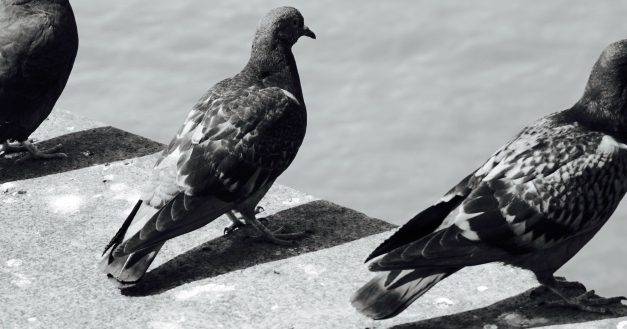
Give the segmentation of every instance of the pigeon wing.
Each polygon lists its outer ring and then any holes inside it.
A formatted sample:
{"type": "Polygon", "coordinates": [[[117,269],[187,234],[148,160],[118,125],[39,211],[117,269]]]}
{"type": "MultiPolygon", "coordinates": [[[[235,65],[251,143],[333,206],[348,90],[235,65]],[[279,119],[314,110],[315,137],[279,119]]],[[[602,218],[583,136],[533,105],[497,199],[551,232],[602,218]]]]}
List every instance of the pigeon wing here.
{"type": "MultiPolygon", "coordinates": [[[[366,258],[365,262],[389,252],[397,248],[420,239],[434,232],[437,228],[441,226],[449,214],[458,207],[461,203],[473,190],[490,170],[500,163],[509,155],[515,154],[514,150],[523,146],[516,142],[528,133],[524,129],[514,140],[510,142],[493,154],[483,166],[465,178],[441,198],[438,202],[419,213],[411,219],[380,245],[366,258]]],[[[534,145],[527,142],[524,146],[528,147],[534,145]]]]}
{"type": "Polygon", "coordinates": [[[552,129],[536,128],[525,130],[517,139],[494,155],[500,159],[491,159],[474,174],[479,178],[477,185],[461,203],[458,214],[454,217],[450,226],[417,239],[390,252],[372,265],[372,270],[385,270],[424,267],[454,267],[474,265],[507,259],[515,256],[553,247],[557,244],[598,229],[610,215],[624,193],[625,178],[620,174],[625,167],[625,147],[608,136],[571,127],[552,129]],[[600,189],[603,180],[614,189],[600,189]]]}

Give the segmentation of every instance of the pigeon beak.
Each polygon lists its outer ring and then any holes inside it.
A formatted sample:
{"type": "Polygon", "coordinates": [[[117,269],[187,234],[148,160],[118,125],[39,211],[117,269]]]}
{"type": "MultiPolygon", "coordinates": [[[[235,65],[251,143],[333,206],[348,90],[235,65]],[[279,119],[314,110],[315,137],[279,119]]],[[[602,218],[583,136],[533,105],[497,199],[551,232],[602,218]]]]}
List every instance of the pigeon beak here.
{"type": "Polygon", "coordinates": [[[316,36],[314,32],[310,30],[307,26],[304,26],[302,31],[302,35],[305,36],[309,37],[313,39],[316,39],[316,36]]]}

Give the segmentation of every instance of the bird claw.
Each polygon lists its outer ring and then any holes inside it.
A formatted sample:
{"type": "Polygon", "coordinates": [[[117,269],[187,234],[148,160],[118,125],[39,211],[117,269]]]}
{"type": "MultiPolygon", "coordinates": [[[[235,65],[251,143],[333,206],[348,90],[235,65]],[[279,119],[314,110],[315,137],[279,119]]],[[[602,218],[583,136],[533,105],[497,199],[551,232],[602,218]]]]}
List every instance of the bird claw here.
{"type": "Polygon", "coordinates": [[[282,226],[278,229],[270,232],[270,234],[262,234],[255,236],[251,235],[250,238],[258,242],[267,242],[279,245],[288,246],[296,246],[296,240],[300,239],[306,236],[310,232],[306,231],[289,233],[282,233],[286,228],[282,226]]]}
{"type": "Polygon", "coordinates": [[[591,290],[573,298],[562,297],[562,300],[551,301],[547,301],[541,304],[551,307],[568,307],[587,312],[604,314],[613,313],[612,309],[603,306],[610,306],[614,304],[623,305],[622,301],[627,299],[623,296],[608,298],[606,298],[595,296],[595,290],[591,290]]]}
{"type": "Polygon", "coordinates": [[[30,148],[27,144],[24,148],[30,153],[25,156],[15,161],[20,162],[24,161],[28,159],[42,159],[63,158],[68,158],[67,154],[63,153],[57,153],[62,147],[61,143],[49,149],[43,151],[39,150],[33,145],[31,144],[30,148]]]}
{"type": "MultiPolygon", "coordinates": [[[[248,235],[247,237],[252,239],[259,240],[263,240],[264,236],[265,235],[262,234],[258,235],[248,235]]],[[[270,234],[274,235],[278,234],[284,230],[284,226],[282,226],[277,229],[273,231],[270,231],[270,234]]]]}
{"type": "Polygon", "coordinates": [[[267,242],[283,246],[293,246],[297,245],[295,240],[291,240],[280,238],[280,234],[272,234],[274,235],[270,235],[266,236],[265,235],[255,236],[250,236],[250,238],[257,242],[267,242]]]}

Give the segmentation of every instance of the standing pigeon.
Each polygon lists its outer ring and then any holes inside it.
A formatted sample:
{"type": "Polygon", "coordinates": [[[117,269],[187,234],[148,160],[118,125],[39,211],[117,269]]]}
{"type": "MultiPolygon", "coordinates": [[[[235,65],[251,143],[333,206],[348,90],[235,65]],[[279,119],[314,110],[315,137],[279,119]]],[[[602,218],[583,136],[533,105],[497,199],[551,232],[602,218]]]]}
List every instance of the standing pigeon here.
{"type": "Polygon", "coordinates": [[[382,255],[370,265],[370,270],[382,272],[352,295],[352,304],[360,312],[374,319],[383,319],[395,316],[437,283],[464,267],[493,262],[500,262],[530,270],[535,274],[540,283],[560,297],[558,304],[592,312],[607,312],[607,305],[620,302],[623,297],[607,298],[592,298],[593,291],[576,298],[569,298],[559,291],[568,283],[556,280],[553,274],[582,248],[599,230],[612,214],[627,190],[627,119],[627,39],[607,46],[594,66],[583,96],[572,108],[547,116],[527,127],[513,140],[500,149],[481,167],[463,180],[435,204],[417,215],[373,251],[366,261],[382,255]]]}
{"type": "Polygon", "coordinates": [[[242,224],[232,211],[238,211],[248,223],[257,228],[265,239],[278,244],[291,245],[294,239],[302,237],[304,233],[279,233],[270,231],[255,218],[255,207],[277,178],[292,162],[304,138],[306,129],[306,110],[295,60],[291,48],[302,35],[316,39],[314,34],[303,22],[303,17],[295,8],[281,7],[272,10],[261,19],[253,42],[250,60],[240,73],[215,85],[194,107],[175,137],[157,162],[141,199],[107,247],[100,268],[110,276],[123,283],[135,282],[141,278],[162,246],[167,240],[202,227],[225,213],[233,222],[232,228],[242,224]]]}
{"type": "Polygon", "coordinates": [[[71,72],[78,49],[78,32],[73,12],[68,0],[0,0],[0,155],[9,151],[27,150],[32,158],[43,158],[66,157],[61,153],[54,154],[61,146],[41,152],[28,140],[29,135],[48,117],[65,86],[71,72]]]}

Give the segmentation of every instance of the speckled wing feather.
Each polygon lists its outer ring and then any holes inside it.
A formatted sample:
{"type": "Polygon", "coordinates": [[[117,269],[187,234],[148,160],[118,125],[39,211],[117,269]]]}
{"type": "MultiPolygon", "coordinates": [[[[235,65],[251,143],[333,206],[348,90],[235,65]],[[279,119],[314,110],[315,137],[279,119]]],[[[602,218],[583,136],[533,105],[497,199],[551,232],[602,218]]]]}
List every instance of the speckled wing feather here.
{"type": "Polygon", "coordinates": [[[177,134],[158,161],[142,198],[145,203],[160,210],[144,222],[133,223],[125,236],[124,242],[117,246],[114,252],[115,257],[141,250],[203,226],[274,181],[289,165],[294,158],[304,137],[304,112],[298,101],[282,90],[274,87],[268,88],[253,86],[237,92],[230,92],[224,87],[229,81],[223,81],[207,94],[193,109],[177,134]]]}
{"type": "Polygon", "coordinates": [[[600,228],[610,216],[625,192],[626,181],[622,174],[626,168],[626,147],[608,135],[583,129],[576,124],[557,124],[549,117],[526,129],[514,140],[496,153],[467,180],[471,191],[461,204],[457,215],[453,217],[450,226],[427,235],[421,234],[415,241],[393,250],[372,264],[372,270],[407,269],[425,267],[452,267],[474,265],[495,261],[507,261],[513,257],[549,248],[600,228]]]}

